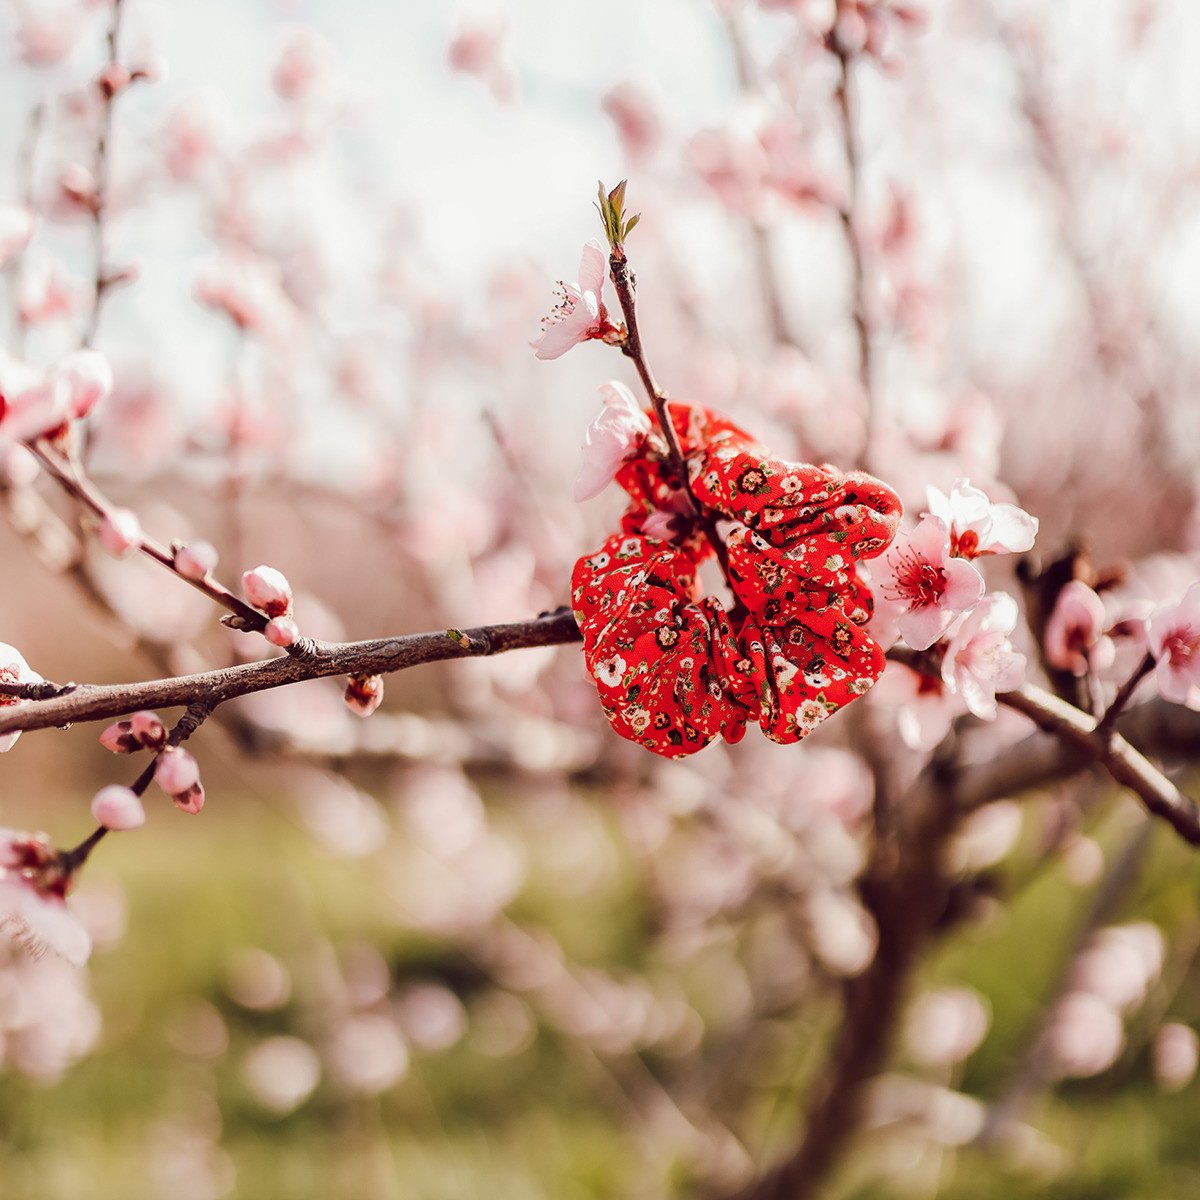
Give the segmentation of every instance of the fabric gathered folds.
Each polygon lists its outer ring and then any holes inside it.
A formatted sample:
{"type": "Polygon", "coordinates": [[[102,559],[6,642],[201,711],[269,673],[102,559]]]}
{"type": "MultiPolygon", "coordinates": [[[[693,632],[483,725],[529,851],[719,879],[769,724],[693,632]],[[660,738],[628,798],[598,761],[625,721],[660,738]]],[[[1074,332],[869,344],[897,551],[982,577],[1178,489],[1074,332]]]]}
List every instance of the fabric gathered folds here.
{"type": "Polygon", "coordinates": [[[701,589],[698,569],[715,552],[654,440],[649,438],[615,475],[632,500],[616,533],[597,552],[578,559],[572,577],[572,607],[583,638],[586,665],[597,686],[606,716],[618,734],[666,757],[696,753],[720,734],[731,744],[743,738],[748,721],[757,721],[770,739],[786,744],[803,738],[833,713],[867,691],[885,668],[884,653],[864,629],[871,612],[871,594],[857,573],[857,563],[884,553],[896,532],[903,511],[896,493],[869,474],[776,460],[747,433],[707,408],[672,401],[668,410],[686,460],[693,496],[726,529],[727,578],[736,600],[731,612],[701,589]]]}

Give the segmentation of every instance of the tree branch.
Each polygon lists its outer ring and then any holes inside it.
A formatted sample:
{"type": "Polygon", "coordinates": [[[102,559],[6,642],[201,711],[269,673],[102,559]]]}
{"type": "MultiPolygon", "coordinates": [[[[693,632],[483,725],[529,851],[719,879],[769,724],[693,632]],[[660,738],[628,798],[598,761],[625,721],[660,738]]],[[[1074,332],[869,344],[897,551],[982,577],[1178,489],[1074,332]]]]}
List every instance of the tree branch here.
{"type": "Polygon", "coordinates": [[[348,674],[389,674],[421,664],[455,658],[487,656],[516,649],[564,644],[581,640],[571,612],[559,611],[527,621],[458,631],[458,640],[445,630],[346,643],[307,641],[306,653],[173,678],[112,685],[79,685],[66,695],[0,708],[0,734],[61,726],[76,722],[105,720],[145,709],[184,706],[202,701],[214,707],[237,697],[311,679],[348,674]]]}

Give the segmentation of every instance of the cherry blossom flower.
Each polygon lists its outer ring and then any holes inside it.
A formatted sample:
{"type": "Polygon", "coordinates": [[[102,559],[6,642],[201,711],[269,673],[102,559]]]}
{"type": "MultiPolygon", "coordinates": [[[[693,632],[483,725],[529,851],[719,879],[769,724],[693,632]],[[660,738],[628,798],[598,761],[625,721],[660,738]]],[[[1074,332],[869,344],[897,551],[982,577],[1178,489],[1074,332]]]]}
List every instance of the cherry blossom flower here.
{"type": "Polygon", "coordinates": [[[948,496],[932,485],[927,488],[928,511],[946,524],[950,532],[951,554],[968,559],[991,554],[1026,552],[1032,548],[1038,529],[1039,521],[1015,505],[991,502],[983,491],[970,485],[968,479],[958,478],[948,496]]]}
{"type": "Polygon", "coordinates": [[[1016,688],[1023,680],[1026,662],[1024,655],[1013,650],[1009,639],[1017,624],[1018,612],[1016,601],[1005,593],[987,596],[965,617],[950,639],[943,661],[942,675],[945,685],[960,696],[973,714],[984,719],[994,719],[997,711],[995,694],[1016,688]]]}
{"type": "Polygon", "coordinates": [[[954,718],[962,714],[964,707],[962,698],[938,676],[918,672],[898,663],[891,663],[872,690],[872,702],[895,711],[897,731],[905,745],[913,750],[928,752],[938,745],[949,731],[954,718]]]}
{"type": "Polygon", "coordinates": [[[1147,630],[1149,649],[1157,661],[1155,676],[1160,694],[1168,700],[1200,711],[1200,582],[1192,585],[1178,604],[1159,609],[1149,620],[1147,630]]]}
{"type": "Polygon", "coordinates": [[[906,607],[897,620],[900,634],[912,649],[927,649],[944,634],[959,616],[973,608],[984,594],[984,580],[972,563],[950,556],[949,528],[941,518],[926,514],[910,535],[900,535],[884,559],[891,575],[880,590],[886,598],[900,602],[906,607]]]}
{"type": "Polygon", "coordinates": [[[131,715],[128,720],[131,733],[142,747],[157,751],[165,745],[167,738],[166,727],[156,713],[143,709],[131,715]]]}
{"type": "Polygon", "coordinates": [[[602,291],[607,265],[605,251],[597,240],[591,239],[584,245],[577,284],[559,283],[560,298],[550,315],[543,319],[543,332],[533,344],[538,359],[545,360],[556,359],[574,346],[587,340],[601,338],[615,332],[602,299],[602,291]]]}
{"type": "Polygon", "coordinates": [[[0,828],[0,927],[6,927],[36,953],[48,948],[75,966],[81,966],[90,954],[91,942],[82,922],[66,908],[65,897],[71,878],[62,868],[58,855],[44,836],[0,828]]]}
{"type": "Polygon", "coordinates": [[[611,482],[618,468],[636,449],[651,430],[650,422],[627,387],[615,380],[600,386],[604,407],[588,428],[583,449],[583,461],[575,486],[575,499],[581,502],[595,497],[611,482]]]}
{"type": "Polygon", "coordinates": [[[0,350],[0,443],[6,444],[25,441],[53,433],[66,424],[70,415],[70,400],[67,381],[53,373],[43,371],[0,350]]]}
{"type": "Polygon", "coordinates": [[[130,788],[118,785],[110,785],[101,789],[92,800],[91,809],[92,815],[101,826],[112,831],[126,831],[141,827],[145,822],[145,813],[140,797],[130,788]]]}
{"type": "MultiPolygon", "coordinates": [[[[42,676],[31,670],[22,655],[13,647],[5,643],[0,643],[0,682],[13,684],[19,683],[42,682],[42,676]]],[[[20,731],[0,735],[0,753],[9,750],[16,742],[20,736],[20,731]]],[[[19,698],[0,694],[0,707],[23,703],[19,698]]]]}
{"type": "Polygon", "coordinates": [[[1060,591],[1046,625],[1044,637],[1046,660],[1051,666],[1081,676],[1087,673],[1090,666],[1098,670],[1108,669],[1115,659],[1115,647],[1111,639],[1105,635],[1107,620],[1104,603],[1096,592],[1080,580],[1071,580],[1060,591]]]}
{"type": "Polygon", "coordinates": [[[65,382],[70,413],[73,418],[83,418],[98,404],[111,394],[113,387],[113,374],[111,366],[103,354],[92,349],[82,349],[69,354],[54,367],[54,374],[65,382]]]}

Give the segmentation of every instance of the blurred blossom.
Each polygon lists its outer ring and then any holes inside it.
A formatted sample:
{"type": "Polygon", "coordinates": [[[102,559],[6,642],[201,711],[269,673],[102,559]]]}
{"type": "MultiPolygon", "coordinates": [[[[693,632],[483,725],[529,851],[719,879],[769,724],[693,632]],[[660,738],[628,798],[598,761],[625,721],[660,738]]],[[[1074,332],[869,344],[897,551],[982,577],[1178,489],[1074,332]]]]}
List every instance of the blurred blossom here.
{"type": "Polygon", "coordinates": [[[974,873],[999,863],[1015,846],[1022,828],[1023,812],[1022,806],[1013,801],[997,801],[980,808],[964,821],[951,845],[949,858],[954,870],[966,873],[974,873]]]}
{"type": "Polygon", "coordinates": [[[197,300],[206,306],[223,312],[241,329],[271,338],[282,337],[289,331],[295,319],[295,307],[283,289],[279,268],[266,260],[246,252],[224,254],[204,262],[197,272],[194,290],[197,300]]]}
{"type": "Polygon", "coordinates": [[[174,1200],[218,1200],[232,1192],[236,1176],[232,1161],[219,1146],[216,1133],[198,1125],[193,1114],[189,1113],[182,1116],[163,1119],[150,1128],[145,1139],[144,1153],[151,1177],[159,1195],[170,1196],[174,1200]]]}
{"type": "Polygon", "coordinates": [[[906,1025],[906,1040],[913,1058],[922,1065],[930,1067],[951,1066],[965,1060],[981,1043],[988,1029],[990,1018],[987,1001],[973,989],[960,987],[942,989],[923,993],[910,1007],[906,1025]]]}
{"type": "Polygon", "coordinates": [[[624,153],[632,164],[641,163],[652,155],[658,146],[663,134],[663,122],[655,104],[645,90],[636,83],[627,82],[613,87],[603,95],[601,102],[604,111],[614,123],[624,153]]]}
{"type": "Polygon", "coordinates": [[[1099,1074],[1113,1065],[1126,1043],[1120,1014],[1103,999],[1088,992],[1070,992],[1055,1004],[1045,1042],[1054,1074],[1060,1077],[1086,1078],[1099,1074]]]}
{"type": "Polygon", "coordinates": [[[1148,922],[1135,922],[1127,925],[1108,927],[1097,932],[1077,960],[1072,971],[1071,982],[1074,990],[1095,995],[1119,1012],[1128,1012],[1142,1003],[1150,986],[1157,978],[1162,968],[1165,952],[1164,938],[1158,927],[1148,922]]]}
{"type": "Polygon", "coordinates": [[[230,998],[242,1007],[258,1011],[276,1010],[286,1004],[291,995],[291,977],[286,967],[274,956],[261,949],[247,947],[235,951],[228,960],[225,972],[225,989],[230,998]]]}
{"type": "Polygon", "coordinates": [[[242,1073],[248,1088],[263,1107],[280,1114],[291,1112],[305,1101],[317,1087],[321,1072],[320,1060],[316,1052],[307,1042],[292,1036],[275,1036],[260,1042],[243,1060],[242,1073]]]}
{"type": "Polygon", "coordinates": [[[849,893],[820,889],[807,896],[806,910],[813,952],[826,968],[836,975],[845,976],[857,975],[868,966],[874,956],[877,940],[877,931],[869,916],[849,893]]]}
{"type": "Polygon", "coordinates": [[[407,1075],[409,1060],[408,1049],[394,1021],[383,1015],[364,1013],[344,1018],[333,1027],[326,1043],[324,1055],[332,1077],[347,1091],[370,1095],[388,1090],[407,1075]]]}
{"type": "Polygon", "coordinates": [[[1147,639],[1150,650],[1156,659],[1155,678],[1161,695],[1168,700],[1200,711],[1200,583],[1194,583],[1178,604],[1164,607],[1155,612],[1148,622],[1147,639]]]}
{"type": "Polygon", "coordinates": [[[383,809],[371,795],[355,787],[343,777],[317,772],[309,772],[288,789],[307,828],[329,852],[347,857],[360,857],[373,853],[382,847],[388,835],[389,824],[383,809]]]}
{"type": "Polygon", "coordinates": [[[1153,1065],[1155,1077],[1161,1090],[1170,1093],[1177,1092],[1188,1086],[1195,1076],[1200,1055],[1200,1040],[1193,1028],[1179,1023],[1169,1023],[1162,1026],[1156,1034],[1153,1046],[1153,1065]]]}
{"type": "Polygon", "coordinates": [[[17,204],[0,202],[0,268],[5,266],[26,247],[36,227],[36,217],[27,206],[17,204]]]}
{"type": "Polygon", "coordinates": [[[34,67],[55,67],[71,54],[87,26],[79,5],[71,0],[43,0],[35,4],[24,3],[15,6],[17,17],[15,36],[19,56],[22,62],[34,67]]]}
{"type": "Polygon", "coordinates": [[[67,906],[65,899],[71,880],[60,864],[59,856],[45,836],[0,828],[0,932],[35,955],[51,951],[76,967],[82,967],[91,953],[91,941],[83,924],[67,906]]]}
{"type": "Polygon", "coordinates": [[[905,745],[914,750],[928,752],[938,745],[948,733],[954,718],[964,711],[963,699],[956,690],[948,688],[940,677],[917,672],[899,663],[889,663],[881,679],[876,683],[870,695],[872,704],[894,710],[898,731],[905,745]]]}
{"type": "Polygon", "coordinates": [[[87,975],[53,955],[38,957],[0,942],[0,1070],[8,1066],[44,1083],[56,1082],[70,1065],[93,1048],[100,1031],[100,1014],[87,995],[87,975]]]}
{"type": "Polygon", "coordinates": [[[467,1015],[460,998],[447,988],[438,984],[426,983],[412,986],[404,990],[396,1000],[396,1013],[402,1032],[411,1044],[425,1051],[434,1052],[445,1050],[457,1043],[464,1034],[467,1023],[467,1015]]]}
{"type": "Polygon", "coordinates": [[[62,261],[47,251],[40,251],[35,247],[24,257],[17,285],[17,303],[20,320],[27,326],[74,318],[81,312],[90,290],[81,277],[69,271],[62,261]]]}
{"type": "Polygon", "coordinates": [[[1068,841],[1062,852],[1064,873],[1069,882],[1078,887],[1087,887],[1097,882],[1103,872],[1105,861],[1103,849],[1094,839],[1084,836],[1075,836],[1068,841]]]}
{"type": "Polygon", "coordinates": [[[469,1015],[470,1043],[478,1052],[490,1057],[503,1058],[517,1055],[532,1044],[537,1032],[536,1023],[527,1004],[509,992],[492,990],[479,997],[471,1006],[469,1015]]]}
{"type": "Polygon", "coordinates": [[[1095,670],[1104,670],[1111,666],[1115,655],[1115,648],[1110,638],[1105,635],[1107,620],[1103,601],[1088,585],[1078,580],[1072,580],[1065,585],[1059,594],[1046,625],[1045,636],[1046,661],[1052,666],[1082,676],[1088,672],[1090,662],[1095,670]]]}
{"type": "Polygon", "coordinates": [[[452,69],[467,74],[474,75],[487,85],[495,99],[503,103],[511,102],[518,97],[519,81],[508,47],[508,21],[505,13],[497,10],[487,13],[479,13],[466,18],[448,47],[447,60],[452,69]]]}
{"type": "Polygon", "coordinates": [[[207,1000],[193,999],[183,1003],[170,1014],[166,1027],[166,1036],[170,1045],[182,1054],[202,1060],[218,1059],[226,1053],[229,1043],[228,1028],[218,1009],[207,1000]]]}

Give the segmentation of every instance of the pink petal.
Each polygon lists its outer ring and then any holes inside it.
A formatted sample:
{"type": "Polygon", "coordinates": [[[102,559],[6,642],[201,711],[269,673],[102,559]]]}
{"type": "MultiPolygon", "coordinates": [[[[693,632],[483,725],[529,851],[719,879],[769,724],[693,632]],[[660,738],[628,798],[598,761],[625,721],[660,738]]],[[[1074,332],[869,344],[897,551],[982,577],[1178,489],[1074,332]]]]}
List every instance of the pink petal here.
{"type": "Polygon", "coordinates": [[[982,598],[985,588],[985,583],[979,571],[968,561],[961,559],[950,559],[944,565],[946,576],[946,587],[940,604],[958,612],[968,611],[982,598]]]}
{"type": "Polygon", "coordinates": [[[991,523],[986,543],[981,549],[988,553],[1005,552],[1015,553],[1026,552],[1032,548],[1039,528],[1039,521],[1017,506],[1009,504],[992,504],[991,509],[991,523]]]}
{"type": "Polygon", "coordinates": [[[579,274],[579,283],[580,291],[585,294],[592,293],[598,303],[607,269],[607,254],[597,239],[590,239],[583,248],[579,274]]]}

